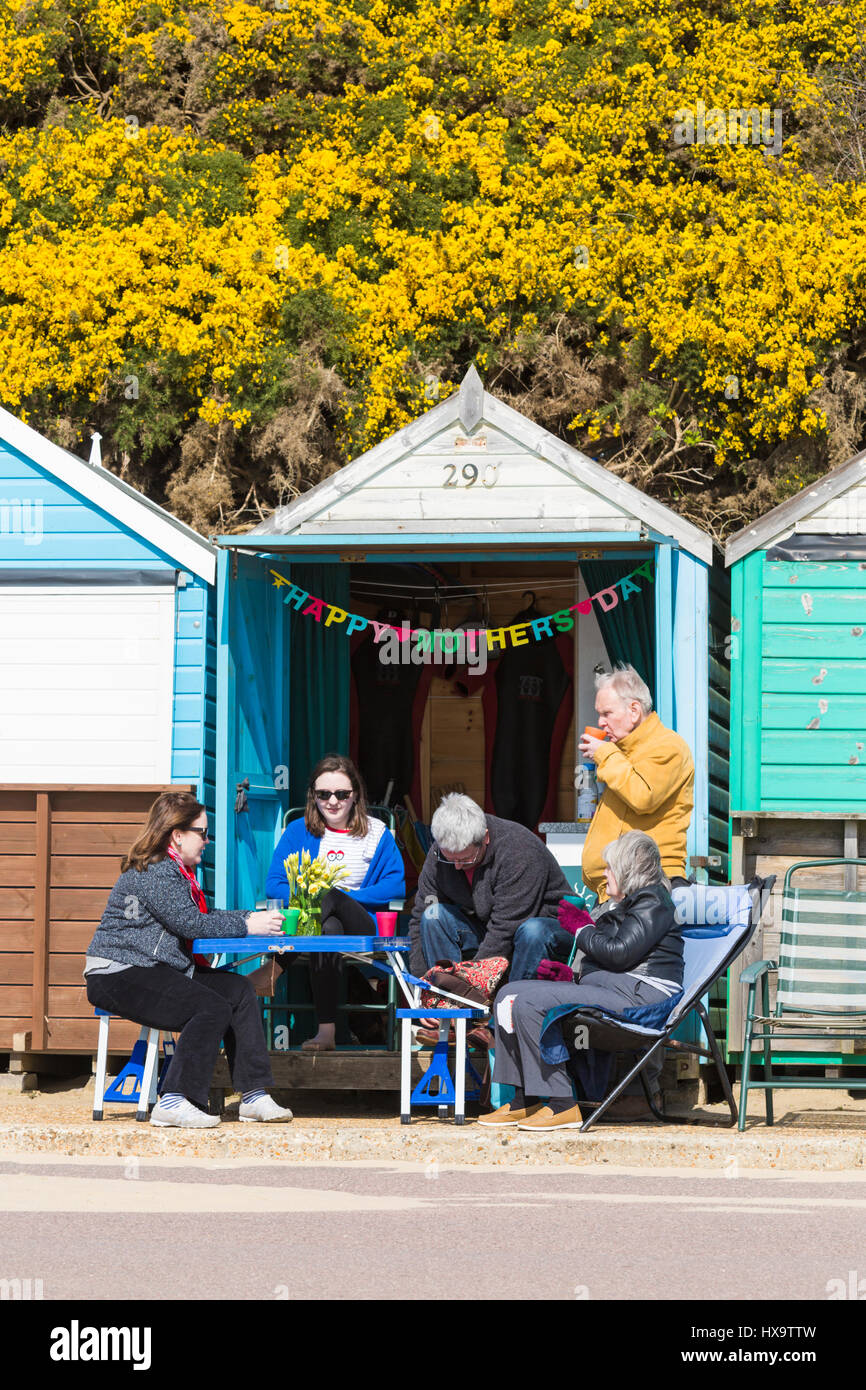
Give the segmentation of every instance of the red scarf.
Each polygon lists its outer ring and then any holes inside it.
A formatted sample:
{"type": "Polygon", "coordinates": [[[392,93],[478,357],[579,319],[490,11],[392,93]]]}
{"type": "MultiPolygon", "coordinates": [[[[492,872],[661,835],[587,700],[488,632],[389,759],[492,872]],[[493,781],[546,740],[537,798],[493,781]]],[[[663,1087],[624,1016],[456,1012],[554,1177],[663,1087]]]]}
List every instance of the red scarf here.
{"type": "MultiPolygon", "coordinates": [[[[184,863],[180,855],[170,844],[166,852],[179,869],[181,873],[188,882],[192,899],[201,913],[207,914],[208,910],[205,895],[197,880],[184,863]]],[[[205,957],[194,954],[192,958],[197,965],[208,969],[211,962],[205,957]]],[[[192,948],[192,939],[187,939],[188,945],[192,948]]]]}

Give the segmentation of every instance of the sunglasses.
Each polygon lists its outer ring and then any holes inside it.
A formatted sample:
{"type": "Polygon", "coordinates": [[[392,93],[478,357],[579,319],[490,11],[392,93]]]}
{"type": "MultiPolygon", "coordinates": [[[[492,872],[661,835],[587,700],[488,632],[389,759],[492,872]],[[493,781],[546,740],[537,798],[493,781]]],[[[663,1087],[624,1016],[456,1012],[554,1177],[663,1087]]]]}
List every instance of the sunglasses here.
{"type": "Polygon", "coordinates": [[[330,791],[315,789],[314,794],[317,801],[326,803],[332,799],[335,799],[341,803],[349,799],[354,793],[350,790],[346,790],[330,791]]]}
{"type": "Polygon", "coordinates": [[[197,826],[191,826],[186,828],[189,831],[195,832],[196,834],[200,835],[203,841],[211,841],[211,837],[209,829],[204,829],[197,826]]]}
{"type": "Polygon", "coordinates": [[[474,855],[469,860],[464,860],[458,856],[458,860],[447,858],[441,851],[438,845],[435,845],[436,862],[452,865],[450,866],[460,869],[471,867],[476,864],[484,851],[485,847],[484,845],[479,846],[474,855]]]}

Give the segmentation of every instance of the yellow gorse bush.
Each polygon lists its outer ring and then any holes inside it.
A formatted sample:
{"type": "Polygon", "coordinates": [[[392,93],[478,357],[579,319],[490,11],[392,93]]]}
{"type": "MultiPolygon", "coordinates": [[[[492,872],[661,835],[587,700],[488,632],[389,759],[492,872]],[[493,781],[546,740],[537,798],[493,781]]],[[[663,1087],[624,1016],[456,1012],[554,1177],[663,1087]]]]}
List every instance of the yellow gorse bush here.
{"type": "MultiPolygon", "coordinates": [[[[131,0],[22,5],[2,0],[0,34],[8,58],[0,89],[7,124],[0,140],[0,292],[3,302],[0,399],[23,415],[70,415],[80,429],[122,398],[122,382],[139,376],[170,417],[169,439],[197,420],[243,432],[264,425],[282,402],[288,362],[310,348],[344,385],[334,429],[343,460],[368,447],[453,389],[443,366],[472,359],[489,371],[511,353],[532,364],[533,346],[559,321],[582,325],[588,363],[639,355],[654,394],[645,409],[661,434],[681,418],[687,396],[695,442],[714,463],[737,466],[792,437],[820,437],[828,425],[820,403],[830,364],[863,323],[866,310],[866,181],[833,175],[813,147],[828,110],[825,77],[864,51],[866,2],[731,0],[711,16],[667,0],[496,0],[481,8],[458,0],[418,0],[412,7],[380,0],[285,0],[285,7],[159,0],[147,11],[131,0]],[[782,112],[782,151],[751,144],[675,144],[677,113],[705,108],[782,112]],[[29,102],[47,99],[62,77],[85,97],[76,112],[36,130],[22,121],[29,102]],[[112,77],[98,97],[86,98],[75,33],[112,77]]],[[[610,402],[576,411],[566,425],[578,442],[618,437],[621,418],[610,402]]]]}

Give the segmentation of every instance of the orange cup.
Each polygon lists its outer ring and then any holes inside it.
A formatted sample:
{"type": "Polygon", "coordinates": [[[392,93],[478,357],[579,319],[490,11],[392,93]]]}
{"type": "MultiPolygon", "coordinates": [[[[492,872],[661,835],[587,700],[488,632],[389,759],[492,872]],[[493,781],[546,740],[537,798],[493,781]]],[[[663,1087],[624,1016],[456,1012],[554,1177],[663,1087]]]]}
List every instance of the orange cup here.
{"type": "Polygon", "coordinates": [[[606,733],[600,729],[592,726],[585,726],[584,734],[593,738],[604,740],[606,739],[606,733]]]}

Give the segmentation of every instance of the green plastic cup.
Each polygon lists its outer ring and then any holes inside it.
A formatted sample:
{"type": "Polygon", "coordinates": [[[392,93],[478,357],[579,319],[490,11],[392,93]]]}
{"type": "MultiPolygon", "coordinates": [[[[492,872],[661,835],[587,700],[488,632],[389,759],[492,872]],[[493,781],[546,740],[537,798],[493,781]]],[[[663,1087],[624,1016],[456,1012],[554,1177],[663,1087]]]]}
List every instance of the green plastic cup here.
{"type": "Polygon", "coordinates": [[[300,913],[300,908],[290,908],[282,910],[283,924],[283,933],[290,936],[296,935],[300,913]]]}

